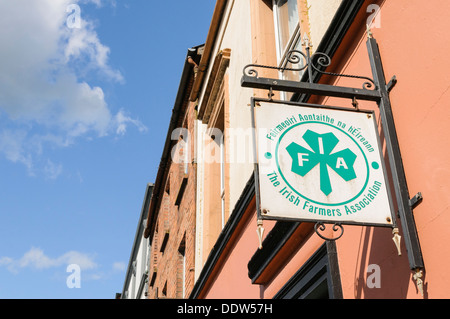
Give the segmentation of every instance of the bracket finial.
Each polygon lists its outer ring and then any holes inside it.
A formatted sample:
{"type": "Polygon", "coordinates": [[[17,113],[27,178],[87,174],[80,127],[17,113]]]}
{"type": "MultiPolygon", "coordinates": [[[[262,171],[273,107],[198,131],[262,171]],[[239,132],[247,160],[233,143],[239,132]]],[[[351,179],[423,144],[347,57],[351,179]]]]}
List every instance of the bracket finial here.
{"type": "Polygon", "coordinates": [[[307,47],[307,48],[311,48],[312,46],[312,44],[307,34],[308,33],[305,33],[302,40],[301,45],[307,47]]]}
{"type": "Polygon", "coordinates": [[[399,228],[394,228],[392,232],[394,236],[393,237],[392,239],[394,242],[398,252],[398,255],[401,256],[401,248],[400,244],[401,240],[401,236],[399,234],[399,228]]]}
{"type": "Polygon", "coordinates": [[[352,101],[352,105],[355,109],[359,111],[359,104],[357,100],[356,101],[356,97],[353,97],[352,101]]]}
{"type": "Polygon", "coordinates": [[[413,279],[416,280],[417,287],[423,298],[424,294],[423,283],[422,276],[423,278],[423,273],[422,269],[418,268],[415,270],[415,274],[413,275],[413,279]]]}
{"type": "Polygon", "coordinates": [[[257,223],[257,227],[256,231],[258,236],[259,244],[259,249],[262,249],[263,234],[265,229],[264,229],[263,225],[263,221],[260,219],[258,219],[257,223]]]}
{"type": "Polygon", "coordinates": [[[275,95],[273,92],[273,88],[271,87],[269,88],[268,97],[271,102],[273,100],[273,96],[275,95]]]}
{"type": "Polygon", "coordinates": [[[366,24],[366,29],[367,37],[369,38],[373,38],[373,35],[369,24],[366,24]]]}

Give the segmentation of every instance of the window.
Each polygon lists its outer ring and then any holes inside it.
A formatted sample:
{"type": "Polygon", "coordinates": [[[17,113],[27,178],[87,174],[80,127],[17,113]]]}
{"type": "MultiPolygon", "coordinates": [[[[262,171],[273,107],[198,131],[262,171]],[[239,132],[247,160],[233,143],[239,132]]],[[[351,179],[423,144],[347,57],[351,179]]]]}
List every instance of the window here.
{"type": "Polygon", "coordinates": [[[136,297],[136,272],[137,264],[135,259],[132,263],[132,270],[131,277],[132,275],[130,289],[130,294],[129,298],[132,299],[136,297]]]}
{"type": "MultiPolygon", "coordinates": [[[[289,56],[288,55],[289,51],[294,50],[302,50],[301,42],[298,5],[296,0],[273,0],[273,8],[275,25],[275,29],[277,52],[278,68],[298,68],[302,65],[297,64],[293,66],[288,60],[289,56]]],[[[300,81],[301,71],[280,71],[280,78],[288,80],[300,81]]],[[[286,100],[289,96],[285,95],[284,97],[286,100]]],[[[300,59],[300,63],[303,63],[303,59],[300,59]]]]}
{"type": "MultiPolygon", "coordinates": [[[[142,272],[144,272],[144,273],[148,271],[148,265],[150,253],[150,244],[148,239],[142,236],[141,243],[142,250],[141,265],[142,272]]],[[[147,220],[145,219],[142,224],[145,229],[147,221],[147,220]]]]}
{"type": "Polygon", "coordinates": [[[286,284],[277,294],[274,298],[279,299],[342,299],[342,290],[338,266],[336,246],[335,242],[326,242],[303,266],[286,284]]]}
{"type": "Polygon", "coordinates": [[[276,23],[276,30],[278,39],[277,43],[279,56],[282,56],[289,47],[288,45],[295,37],[299,31],[299,17],[298,13],[297,0],[274,0],[274,8],[276,23]]]}
{"type": "Polygon", "coordinates": [[[161,297],[158,298],[166,298],[167,296],[167,281],[166,281],[161,292],[161,297]]]}
{"type": "Polygon", "coordinates": [[[185,237],[183,237],[183,239],[178,249],[178,256],[179,260],[178,267],[177,290],[177,298],[185,298],[186,294],[186,264],[185,243],[185,237]]]}
{"type": "Polygon", "coordinates": [[[221,224],[223,229],[225,222],[225,146],[224,142],[225,138],[224,113],[224,106],[222,102],[215,124],[215,128],[212,133],[216,135],[214,138],[214,142],[217,143],[217,147],[219,152],[217,159],[218,159],[218,163],[217,167],[218,171],[218,175],[220,175],[220,192],[221,214],[221,224]]]}
{"type": "MultiPolygon", "coordinates": [[[[152,248],[151,243],[149,237],[145,241],[147,246],[146,249],[147,249],[145,261],[145,272],[147,275],[145,289],[145,297],[149,296],[148,295],[149,283],[149,276],[151,269],[152,248]]],[[[147,220],[145,220],[145,225],[147,224],[147,220]]]]}

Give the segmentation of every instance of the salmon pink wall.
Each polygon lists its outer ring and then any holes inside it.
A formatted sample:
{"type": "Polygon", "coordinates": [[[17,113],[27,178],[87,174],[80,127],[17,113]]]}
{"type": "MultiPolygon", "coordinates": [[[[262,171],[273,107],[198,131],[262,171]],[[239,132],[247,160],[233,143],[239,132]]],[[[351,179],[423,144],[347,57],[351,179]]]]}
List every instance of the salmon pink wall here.
{"type": "MultiPolygon", "coordinates": [[[[450,230],[450,149],[449,145],[450,127],[450,60],[448,56],[450,51],[450,40],[448,33],[450,10],[450,2],[434,0],[429,1],[417,0],[387,0],[378,2],[367,1],[352,26],[347,36],[333,60],[345,61],[335,69],[344,73],[371,76],[371,72],[366,45],[365,24],[371,12],[367,13],[365,8],[374,2],[380,6],[379,27],[371,30],[379,45],[387,82],[396,74],[398,82],[391,92],[391,102],[410,194],[422,193],[423,201],[413,210],[425,265],[424,284],[424,297],[420,294],[412,277],[405,247],[402,240],[402,255],[398,256],[392,237],[391,229],[353,226],[345,226],[344,236],[337,241],[338,257],[344,298],[450,298],[450,276],[448,276],[450,230]]],[[[257,248],[256,221],[253,215],[229,251],[220,269],[215,274],[206,298],[271,298],[324,242],[314,234],[292,255],[287,264],[281,268],[272,281],[262,286],[252,285],[247,275],[247,264],[257,248]]],[[[321,102],[329,105],[350,106],[350,100],[326,99],[321,102]]],[[[353,80],[341,79],[336,84],[355,87],[353,80]]],[[[376,103],[360,102],[360,108],[376,109],[376,103]]]]}
{"type": "MultiPolygon", "coordinates": [[[[380,2],[379,28],[373,28],[372,32],[379,45],[387,82],[395,75],[399,81],[390,94],[393,112],[409,189],[411,198],[418,192],[422,193],[423,201],[413,210],[425,265],[425,298],[450,298],[450,277],[446,275],[450,256],[450,248],[447,244],[450,239],[450,218],[449,214],[450,198],[450,150],[449,146],[450,126],[450,60],[447,55],[450,50],[450,42],[447,32],[449,25],[447,18],[450,14],[450,3],[436,0],[424,2],[419,0],[403,1],[386,0],[380,2]]],[[[343,238],[338,241],[338,253],[345,298],[422,298],[417,289],[410,272],[405,246],[402,244],[402,257],[397,255],[390,230],[354,227],[346,227],[346,232],[343,238]],[[369,288],[365,279],[372,274],[369,265],[379,265],[381,288],[369,288]]],[[[369,62],[364,38],[356,36],[352,41],[348,41],[347,52],[339,52],[350,57],[342,72],[350,74],[371,75],[369,62]]],[[[373,103],[360,103],[361,108],[374,108],[373,103]]],[[[345,104],[345,102],[328,99],[327,104],[345,104]]],[[[342,80],[337,83],[350,85],[348,80],[342,80]]],[[[359,30],[364,29],[362,18],[359,30]]]]}
{"type": "MultiPolygon", "coordinates": [[[[244,221],[244,227],[237,237],[233,239],[230,247],[229,254],[225,254],[225,259],[221,260],[219,264],[223,263],[219,270],[214,273],[210,288],[204,298],[213,299],[234,299],[261,298],[261,291],[259,285],[252,285],[248,275],[247,263],[258,248],[258,239],[256,231],[257,226],[255,210],[249,213],[254,216],[247,216],[248,221],[244,221]]],[[[265,234],[271,229],[275,222],[264,222],[265,234]]]]}

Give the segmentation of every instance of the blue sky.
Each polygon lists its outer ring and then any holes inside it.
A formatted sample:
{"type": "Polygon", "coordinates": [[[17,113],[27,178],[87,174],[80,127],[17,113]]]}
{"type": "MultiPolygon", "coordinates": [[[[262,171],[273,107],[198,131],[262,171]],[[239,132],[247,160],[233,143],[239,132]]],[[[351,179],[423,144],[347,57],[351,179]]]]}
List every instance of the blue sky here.
{"type": "Polygon", "coordinates": [[[215,3],[213,0],[184,1],[111,0],[0,0],[0,187],[0,298],[89,298],[114,298],[116,292],[121,292],[147,182],[154,182],[163,147],[187,49],[205,42],[215,3]],[[80,265],[80,288],[68,288],[68,264],[80,265]]]}

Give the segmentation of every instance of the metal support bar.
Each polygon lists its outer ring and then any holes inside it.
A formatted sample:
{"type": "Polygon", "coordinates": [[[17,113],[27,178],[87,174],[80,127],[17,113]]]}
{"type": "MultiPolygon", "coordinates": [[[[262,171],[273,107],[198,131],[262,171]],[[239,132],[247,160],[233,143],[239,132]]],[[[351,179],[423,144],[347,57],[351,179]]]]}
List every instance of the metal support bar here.
{"type": "Polygon", "coordinates": [[[411,197],[410,203],[410,207],[413,209],[421,202],[423,198],[421,193],[420,192],[418,193],[412,198],[411,197]]]}
{"type": "Polygon", "coordinates": [[[388,92],[390,92],[396,84],[397,83],[397,79],[395,75],[394,75],[390,81],[387,85],[386,89],[387,89],[388,92]]]}
{"type": "Polygon", "coordinates": [[[386,83],[381,58],[377,42],[374,38],[368,38],[366,45],[368,50],[374,81],[381,94],[381,98],[378,103],[379,107],[389,160],[392,173],[394,187],[396,196],[400,219],[403,231],[404,240],[408,254],[409,265],[412,270],[424,267],[423,259],[413,214],[403,165],[397,136],[388,92],[392,85],[392,80],[388,86],[386,83]]]}
{"type": "Polygon", "coordinates": [[[331,85],[293,81],[278,79],[265,78],[243,75],[241,82],[242,87],[265,89],[271,89],[280,91],[312,94],[314,95],[329,96],[345,98],[374,101],[380,101],[381,96],[378,90],[359,89],[355,88],[335,86],[331,85]]]}

